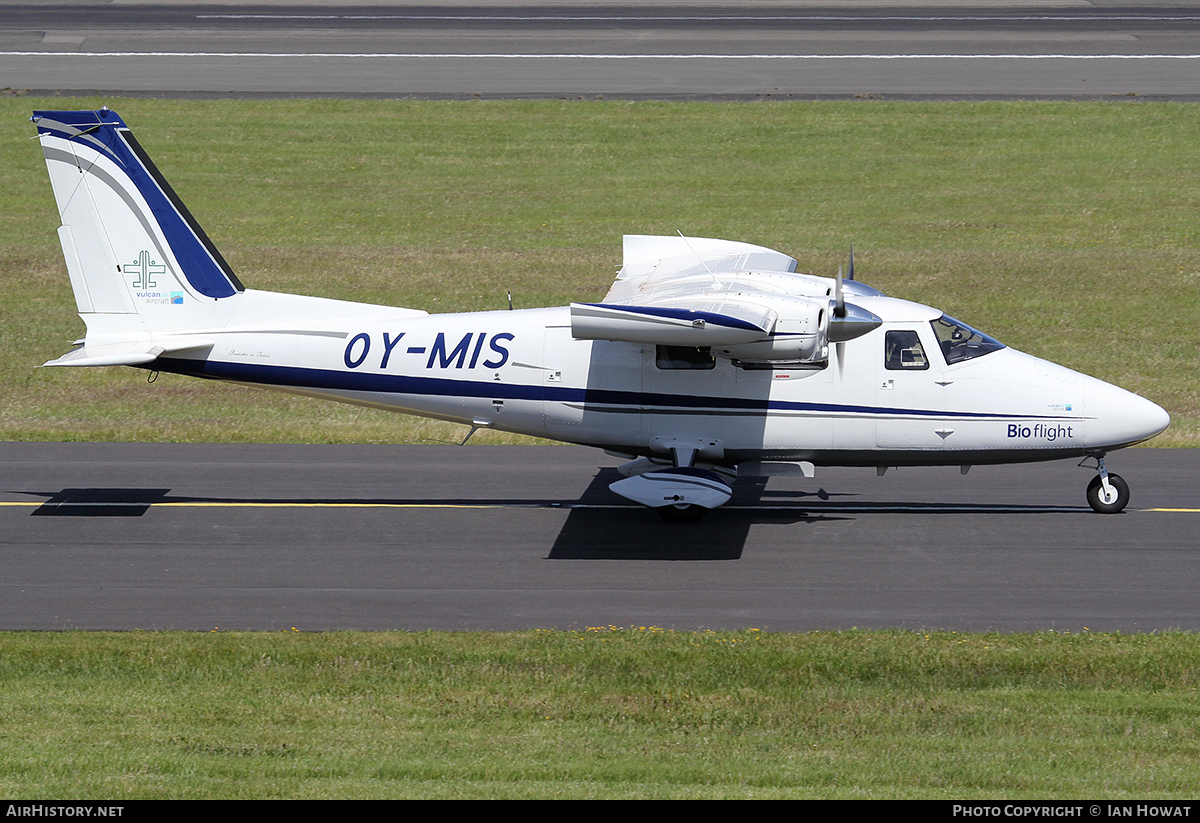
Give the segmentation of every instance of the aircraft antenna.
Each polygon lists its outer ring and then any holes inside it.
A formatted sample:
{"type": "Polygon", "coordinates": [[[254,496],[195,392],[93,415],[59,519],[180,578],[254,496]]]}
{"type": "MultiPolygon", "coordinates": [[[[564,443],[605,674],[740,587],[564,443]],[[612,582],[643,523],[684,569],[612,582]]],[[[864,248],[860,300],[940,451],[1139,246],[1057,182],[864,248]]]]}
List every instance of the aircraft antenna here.
{"type": "Polygon", "coordinates": [[[510,289],[507,290],[508,300],[508,308],[511,312],[513,309],[512,294],[510,289]]]}
{"type": "Polygon", "coordinates": [[[720,281],[715,274],[700,255],[695,250],[690,243],[685,235],[681,231],[677,229],[677,233],[696,257],[712,278],[716,287],[721,285],[720,281]]]}

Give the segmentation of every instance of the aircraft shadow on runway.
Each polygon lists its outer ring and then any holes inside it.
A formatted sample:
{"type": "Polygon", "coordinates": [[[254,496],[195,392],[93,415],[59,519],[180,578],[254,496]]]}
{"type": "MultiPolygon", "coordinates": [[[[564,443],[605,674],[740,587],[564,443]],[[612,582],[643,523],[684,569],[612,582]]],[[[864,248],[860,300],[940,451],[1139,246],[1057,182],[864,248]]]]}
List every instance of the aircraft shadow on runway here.
{"type": "Polygon", "coordinates": [[[708,513],[696,523],[675,524],[666,522],[648,508],[613,505],[618,499],[607,487],[621,477],[614,469],[601,469],[581,497],[578,507],[572,509],[547,559],[739,560],[751,526],[761,524],[792,524],[852,520],[867,514],[1052,514],[1092,512],[1087,506],[1015,505],[861,500],[861,493],[795,490],[766,490],[768,478],[743,478],[733,485],[734,494],[728,504],[708,513]]]}
{"type": "Polygon", "coordinates": [[[711,511],[698,523],[666,523],[652,510],[626,502],[607,488],[621,476],[613,468],[600,469],[578,500],[538,500],[527,498],[285,499],[279,498],[230,498],[169,496],[170,489],[126,488],[65,488],[59,491],[17,492],[45,498],[45,502],[32,512],[32,516],[106,517],[141,517],[157,504],[319,505],[497,508],[563,508],[569,513],[545,559],[692,560],[740,560],[751,526],[762,524],[783,525],[850,520],[864,514],[934,514],[1091,513],[1086,507],[887,502],[835,499],[860,497],[859,493],[831,493],[824,490],[766,490],[767,478],[747,478],[734,484],[734,495],[727,506],[711,511]]]}
{"type": "MultiPolygon", "coordinates": [[[[614,469],[602,469],[578,500],[540,501],[525,499],[329,499],[303,500],[194,497],[169,495],[171,489],[125,488],[65,488],[59,491],[21,492],[46,498],[44,504],[33,511],[31,516],[80,517],[142,517],[157,503],[257,504],[400,505],[559,508],[570,512],[546,559],[730,560],[740,558],[750,527],[757,523],[787,524],[846,518],[826,514],[812,517],[801,508],[784,504],[762,509],[719,509],[709,513],[701,523],[668,524],[651,510],[626,502],[607,488],[621,477],[614,469]]],[[[752,506],[761,500],[765,482],[740,482],[731,505],[752,506]]],[[[823,491],[798,494],[828,500],[830,496],[823,491]]]]}
{"type": "Polygon", "coordinates": [[[48,497],[44,504],[32,512],[32,516],[126,517],[141,517],[156,503],[166,502],[169,489],[111,488],[65,488],[58,492],[25,492],[32,495],[48,497]]]}
{"type": "MultiPolygon", "coordinates": [[[[751,525],[764,523],[789,524],[848,519],[837,515],[813,515],[801,506],[784,504],[761,508],[744,508],[758,505],[762,500],[767,478],[756,478],[737,482],[727,508],[719,508],[708,512],[702,520],[692,523],[667,523],[652,510],[638,506],[620,505],[623,501],[607,488],[622,477],[614,468],[599,470],[568,517],[546,559],[635,560],[740,560],[751,525]]],[[[800,492],[793,495],[827,500],[830,496],[823,490],[812,492],[800,492]]]]}

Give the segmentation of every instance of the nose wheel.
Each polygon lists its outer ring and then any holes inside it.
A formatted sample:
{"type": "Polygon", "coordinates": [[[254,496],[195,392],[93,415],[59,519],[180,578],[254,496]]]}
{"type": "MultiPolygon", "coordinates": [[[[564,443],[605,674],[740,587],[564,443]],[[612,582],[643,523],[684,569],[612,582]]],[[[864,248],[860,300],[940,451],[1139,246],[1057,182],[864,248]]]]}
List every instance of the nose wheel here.
{"type": "Polygon", "coordinates": [[[1092,479],[1087,488],[1087,500],[1092,509],[1097,512],[1106,514],[1117,513],[1123,510],[1128,503],[1130,494],[1128,485],[1121,476],[1114,474],[1108,474],[1108,488],[1104,486],[1102,477],[1098,475],[1092,479]]]}
{"type": "Polygon", "coordinates": [[[1091,508],[1098,513],[1109,514],[1121,512],[1128,504],[1130,496],[1129,486],[1120,475],[1109,474],[1106,469],[1103,455],[1097,455],[1097,459],[1099,472],[1088,485],[1086,494],[1087,500],[1091,508]]]}

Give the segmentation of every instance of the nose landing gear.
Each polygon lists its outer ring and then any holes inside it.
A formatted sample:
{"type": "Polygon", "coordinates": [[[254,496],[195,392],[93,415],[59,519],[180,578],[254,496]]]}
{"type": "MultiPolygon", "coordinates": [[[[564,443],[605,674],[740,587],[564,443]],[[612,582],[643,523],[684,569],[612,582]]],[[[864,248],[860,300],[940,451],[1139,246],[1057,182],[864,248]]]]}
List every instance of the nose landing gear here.
{"type": "Polygon", "coordinates": [[[1130,496],[1129,486],[1120,475],[1107,473],[1104,460],[1105,455],[1101,452],[1092,456],[1097,460],[1098,473],[1088,485],[1086,494],[1087,500],[1091,508],[1098,513],[1109,514],[1121,512],[1128,504],[1130,496]]]}

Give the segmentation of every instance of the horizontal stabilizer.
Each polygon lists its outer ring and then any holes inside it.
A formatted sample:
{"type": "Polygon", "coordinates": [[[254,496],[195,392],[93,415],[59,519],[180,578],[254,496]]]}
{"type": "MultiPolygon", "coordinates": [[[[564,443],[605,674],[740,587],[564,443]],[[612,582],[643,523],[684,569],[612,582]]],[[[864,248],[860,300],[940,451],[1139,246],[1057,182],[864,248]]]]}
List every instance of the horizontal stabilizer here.
{"type": "Polygon", "coordinates": [[[212,340],[203,340],[192,338],[185,341],[177,341],[168,343],[149,341],[100,345],[83,345],[54,360],[43,363],[44,367],[67,366],[71,367],[136,366],[149,364],[164,354],[179,354],[184,352],[208,350],[216,343],[212,340]]]}

